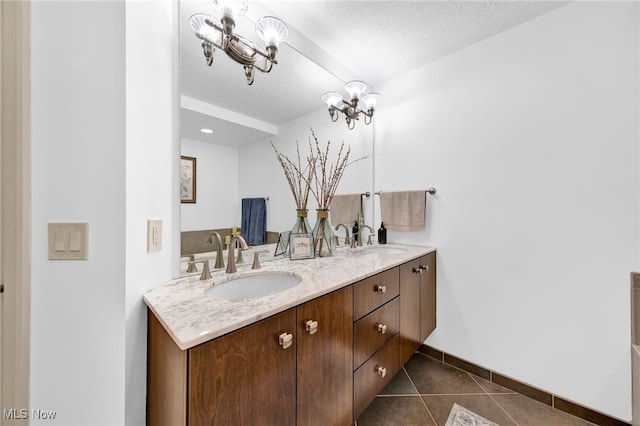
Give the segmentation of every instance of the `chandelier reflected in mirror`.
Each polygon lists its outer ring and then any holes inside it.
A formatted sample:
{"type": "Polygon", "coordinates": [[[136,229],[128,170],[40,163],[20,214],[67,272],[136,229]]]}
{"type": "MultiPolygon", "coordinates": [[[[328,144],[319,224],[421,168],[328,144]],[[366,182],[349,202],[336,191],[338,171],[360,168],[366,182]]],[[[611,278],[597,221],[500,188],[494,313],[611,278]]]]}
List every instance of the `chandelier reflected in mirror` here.
{"type": "Polygon", "coordinates": [[[322,100],[327,104],[332,121],[336,122],[338,119],[339,112],[345,115],[347,125],[350,130],[355,127],[355,121],[359,119],[362,114],[366,125],[371,123],[374,112],[378,102],[381,97],[380,93],[365,93],[367,89],[367,85],[361,81],[355,80],[345,84],[344,89],[350,95],[350,100],[344,100],[341,94],[337,92],[330,92],[326,93],[322,96],[322,100]],[[361,104],[365,105],[362,108],[361,104]]]}
{"type": "Polygon", "coordinates": [[[276,57],[278,50],[278,45],[288,37],[288,28],[282,20],[271,16],[266,16],[259,19],[255,26],[257,34],[264,42],[267,50],[263,50],[251,41],[233,32],[237,18],[245,14],[248,8],[247,0],[212,0],[213,5],[218,7],[222,17],[218,20],[206,14],[194,14],[190,19],[190,24],[196,35],[200,40],[207,65],[212,66],[215,48],[223,50],[230,58],[243,65],[246,79],[249,86],[253,83],[256,69],[264,73],[269,73],[277,62],[276,57]]]}

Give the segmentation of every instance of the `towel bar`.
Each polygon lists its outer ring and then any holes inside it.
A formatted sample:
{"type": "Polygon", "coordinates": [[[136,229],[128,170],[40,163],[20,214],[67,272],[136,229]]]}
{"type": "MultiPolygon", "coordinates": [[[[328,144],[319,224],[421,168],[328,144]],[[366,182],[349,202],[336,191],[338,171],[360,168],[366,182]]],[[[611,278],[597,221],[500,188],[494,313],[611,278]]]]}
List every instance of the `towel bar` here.
{"type": "MultiPolygon", "coordinates": [[[[437,191],[435,187],[429,187],[429,188],[425,190],[425,192],[431,194],[431,195],[436,194],[437,191]]],[[[381,192],[383,192],[383,191],[379,191],[374,193],[376,194],[374,195],[380,195],[381,192]]]]}

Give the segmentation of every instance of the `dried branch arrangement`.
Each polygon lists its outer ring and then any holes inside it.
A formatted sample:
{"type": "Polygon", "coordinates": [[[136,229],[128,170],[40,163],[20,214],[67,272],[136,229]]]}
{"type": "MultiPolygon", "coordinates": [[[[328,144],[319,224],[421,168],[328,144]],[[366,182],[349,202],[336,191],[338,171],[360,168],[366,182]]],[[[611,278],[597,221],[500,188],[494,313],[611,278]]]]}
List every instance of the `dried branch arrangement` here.
{"type": "Polygon", "coordinates": [[[275,145],[271,141],[271,145],[282,168],[291,190],[296,204],[296,208],[302,210],[307,208],[308,197],[310,191],[310,187],[309,183],[313,176],[313,170],[315,169],[316,159],[313,155],[308,155],[306,165],[303,169],[300,153],[299,145],[296,141],[297,160],[297,164],[292,161],[287,157],[276,149],[275,145]]]}
{"type": "Polygon", "coordinates": [[[308,180],[311,191],[318,204],[318,209],[327,209],[329,206],[345,170],[349,165],[366,158],[365,156],[349,162],[351,150],[350,145],[343,155],[345,145],[343,140],[340,146],[337,157],[333,163],[330,158],[330,141],[328,141],[325,150],[321,149],[320,144],[312,128],[311,134],[315,144],[310,143],[311,150],[315,150],[315,163],[316,167],[313,167],[313,185],[311,185],[311,180],[308,180]]]}
{"type": "Polygon", "coordinates": [[[368,157],[365,156],[349,162],[350,152],[350,147],[344,152],[345,145],[342,141],[336,160],[331,162],[330,153],[330,140],[323,150],[312,128],[309,140],[309,154],[306,158],[307,164],[303,167],[298,141],[296,142],[297,154],[297,163],[292,161],[277,150],[272,141],[271,144],[282,167],[292,192],[298,209],[306,209],[309,192],[313,195],[317,202],[319,209],[327,209],[329,206],[341,179],[347,166],[368,157]]]}

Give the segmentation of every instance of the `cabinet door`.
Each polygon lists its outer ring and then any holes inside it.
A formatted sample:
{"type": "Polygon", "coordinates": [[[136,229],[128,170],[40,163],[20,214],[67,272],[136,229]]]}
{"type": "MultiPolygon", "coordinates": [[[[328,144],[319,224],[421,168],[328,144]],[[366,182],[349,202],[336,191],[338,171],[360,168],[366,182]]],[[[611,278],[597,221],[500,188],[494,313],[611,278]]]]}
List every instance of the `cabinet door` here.
{"type": "Polygon", "coordinates": [[[420,259],[416,259],[400,266],[400,364],[404,365],[422,342],[421,337],[421,286],[420,259]]]}
{"type": "Polygon", "coordinates": [[[279,343],[279,336],[283,333],[291,333],[295,338],[296,312],[294,308],[190,350],[189,355],[189,372],[190,376],[188,396],[189,426],[204,425],[294,425],[296,408],[296,354],[295,339],[290,347],[285,349],[279,343]]]}
{"type": "Polygon", "coordinates": [[[421,335],[420,339],[423,343],[436,327],[436,253],[434,252],[420,258],[420,265],[422,270],[421,279],[421,335]]]}
{"type": "Polygon", "coordinates": [[[353,348],[353,290],[350,286],[299,306],[297,310],[298,391],[297,398],[297,425],[352,425],[353,384],[352,380],[353,348]]]}

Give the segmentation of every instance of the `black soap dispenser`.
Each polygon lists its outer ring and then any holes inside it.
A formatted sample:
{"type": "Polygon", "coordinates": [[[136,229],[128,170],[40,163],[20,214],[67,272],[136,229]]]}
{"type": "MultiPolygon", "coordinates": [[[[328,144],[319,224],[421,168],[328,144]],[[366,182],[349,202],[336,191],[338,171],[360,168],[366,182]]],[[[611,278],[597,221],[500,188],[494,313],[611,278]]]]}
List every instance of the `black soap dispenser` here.
{"type": "Polygon", "coordinates": [[[359,227],[357,219],[355,222],[354,220],[354,225],[352,228],[352,235],[353,241],[357,243],[358,242],[359,232],[359,227]]]}
{"type": "Polygon", "coordinates": [[[386,244],[387,242],[387,231],[385,227],[383,222],[382,221],[380,227],[378,230],[378,243],[381,244],[386,244]]]}

